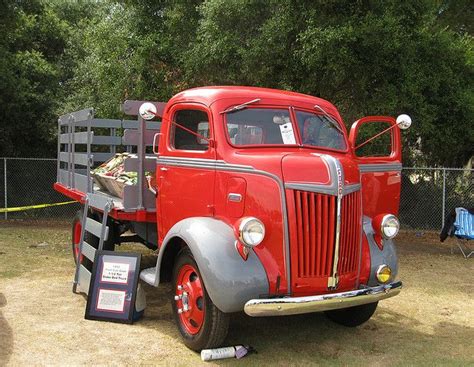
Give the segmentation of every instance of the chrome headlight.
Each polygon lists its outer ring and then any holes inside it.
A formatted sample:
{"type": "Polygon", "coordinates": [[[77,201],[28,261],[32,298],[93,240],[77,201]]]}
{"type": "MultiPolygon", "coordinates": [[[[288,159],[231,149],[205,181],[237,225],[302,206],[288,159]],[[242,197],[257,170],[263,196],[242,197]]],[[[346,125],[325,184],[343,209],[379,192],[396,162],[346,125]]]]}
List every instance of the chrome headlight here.
{"type": "Polygon", "coordinates": [[[265,234],[265,228],[263,223],[259,219],[252,217],[249,217],[242,219],[239,225],[239,238],[243,244],[249,247],[254,247],[258,245],[263,241],[265,234]]]}
{"type": "Polygon", "coordinates": [[[381,222],[381,228],[380,228],[382,236],[386,239],[392,239],[397,236],[397,235],[399,231],[400,225],[399,221],[396,216],[392,215],[393,214],[389,214],[384,216],[381,222]]]}

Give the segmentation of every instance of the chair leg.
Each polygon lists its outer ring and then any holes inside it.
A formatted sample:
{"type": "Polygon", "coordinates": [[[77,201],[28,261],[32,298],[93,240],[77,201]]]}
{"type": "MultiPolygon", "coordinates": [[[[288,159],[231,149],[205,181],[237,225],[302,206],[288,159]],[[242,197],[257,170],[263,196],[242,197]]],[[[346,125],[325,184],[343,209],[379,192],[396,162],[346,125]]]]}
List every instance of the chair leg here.
{"type": "Polygon", "coordinates": [[[470,240],[457,238],[457,245],[461,251],[465,259],[469,258],[474,252],[474,250],[471,250],[468,244],[470,240]]]}

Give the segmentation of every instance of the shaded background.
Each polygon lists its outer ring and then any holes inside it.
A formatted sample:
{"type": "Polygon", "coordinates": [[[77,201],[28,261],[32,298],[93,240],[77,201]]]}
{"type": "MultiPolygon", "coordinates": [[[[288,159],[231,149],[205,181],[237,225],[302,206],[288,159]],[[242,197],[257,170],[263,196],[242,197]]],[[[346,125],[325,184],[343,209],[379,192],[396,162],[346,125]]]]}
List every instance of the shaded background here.
{"type": "Polygon", "coordinates": [[[119,117],[118,105],[126,99],[167,100],[175,93],[189,87],[222,84],[264,86],[303,92],[330,100],[339,108],[347,126],[364,115],[409,113],[415,123],[404,135],[405,164],[409,166],[461,167],[472,164],[474,149],[473,26],[474,4],[467,0],[351,1],[229,0],[156,2],[151,0],[97,1],[21,0],[0,0],[0,143],[0,157],[54,157],[56,120],[59,114],[87,107],[96,107],[98,117],[119,117]]]}

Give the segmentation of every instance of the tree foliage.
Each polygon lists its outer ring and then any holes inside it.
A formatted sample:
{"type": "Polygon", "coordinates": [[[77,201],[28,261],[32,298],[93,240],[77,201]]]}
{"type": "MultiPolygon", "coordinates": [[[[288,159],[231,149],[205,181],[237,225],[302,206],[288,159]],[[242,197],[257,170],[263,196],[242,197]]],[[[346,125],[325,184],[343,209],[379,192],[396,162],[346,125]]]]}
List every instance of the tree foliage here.
{"type": "Polygon", "coordinates": [[[262,85],[299,91],[329,99],[339,107],[348,125],[357,118],[367,115],[409,113],[415,122],[412,129],[405,134],[405,156],[411,158],[411,164],[463,165],[473,154],[474,138],[472,128],[474,118],[473,103],[472,38],[439,27],[436,7],[430,2],[400,2],[340,1],[297,3],[289,1],[272,1],[268,7],[261,7],[259,1],[226,2],[210,1],[200,6],[201,18],[194,47],[185,52],[184,65],[188,77],[195,85],[220,83],[262,85]]]}
{"type": "Polygon", "coordinates": [[[39,0],[24,1],[3,1],[0,5],[2,9],[0,16],[0,29],[2,36],[0,44],[0,156],[51,156],[56,148],[55,138],[57,110],[66,92],[63,87],[66,80],[73,72],[71,64],[67,62],[66,52],[73,22],[57,12],[54,3],[47,4],[39,0]]]}
{"type": "Polygon", "coordinates": [[[144,99],[165,100],[184,88],[205,85],[253,85],[293,90],[322,97],[336,104],[349,127],[354,120],[365,115],[409,113],[414,121],[412,128],[404,133],[405,161],[410,164],[461,166],[474,155],[474,117],[472,15],[472,3],[464,0],[406,1],[332,0],[328,1],[254,0],[219,0],[172,2],[144,0],[66,1],[48,2],[30,0],[16,2],[7,8],[8,14],[1,14],[0,28],[12,36],[0,40],[0,50],[6,54],[0,61],[1,76],[0,97],[7,108],[0,113],[2,127],[9,117],[31,112],[17,130],[10,126],[2,141],[2,154],[14,154],[14,137],[24,130],[24,140],[50,142],[55,124],[53,116],[70,110],[92,106],[100,116],[119,116],[118,105],[125,99],[144,99]]]}

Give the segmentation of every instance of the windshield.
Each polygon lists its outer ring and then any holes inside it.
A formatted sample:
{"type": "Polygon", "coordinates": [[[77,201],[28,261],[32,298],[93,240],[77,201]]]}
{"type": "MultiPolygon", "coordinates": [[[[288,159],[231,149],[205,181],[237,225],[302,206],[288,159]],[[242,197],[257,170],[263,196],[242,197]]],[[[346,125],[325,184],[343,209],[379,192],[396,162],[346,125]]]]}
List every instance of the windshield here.
{"type": "MultiPolygon", "coordinates": [[[[229,138],[232,144],[236,146],[271,145],[297,145],[297,135],[291,122],[289,110],[285,109],[255,108],[246,108],[248,109],[231,112],[226,114],[226,125],[229,138]]],[[[296,111],[297,122],[297,127],[302,140],[301,144],[305,145],[342,150],[346,150],[346,144],[343,133],[339,131],[326,116],[309,112],[296,111]]]]}
{"type": "Polygon", "coordinates": [[[230,140],[233,145],[263,145],[296,144],[296,140],[291,121],[289,111],[285,109],[266,109],[251,108],[226,114],[227,129],[230,140]]]}
{"type": "Polygon", "coordinates": [[[323,115],[319,115],[311,112],[296,111],[296,115],[299,129],[303,145],[308,145],[318,147],[328,148],[340,150],[346,150],[346,144],[343,133],[339,129],[341,127],[336,127],[330,119],[323,115]]]}

